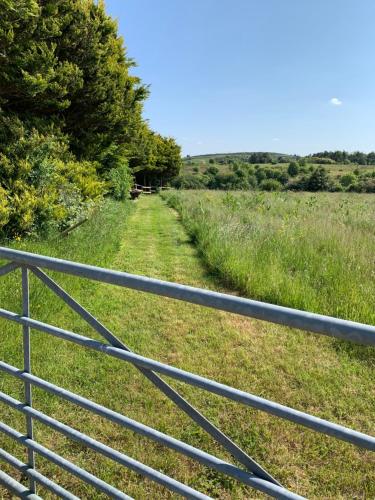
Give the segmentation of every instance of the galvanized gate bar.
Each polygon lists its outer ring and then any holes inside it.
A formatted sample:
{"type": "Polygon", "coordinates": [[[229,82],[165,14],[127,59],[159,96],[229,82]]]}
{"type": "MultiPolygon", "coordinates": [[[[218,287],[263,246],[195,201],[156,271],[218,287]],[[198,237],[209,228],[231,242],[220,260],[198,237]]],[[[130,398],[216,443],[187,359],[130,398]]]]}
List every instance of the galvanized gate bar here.
{"type": "MultiPolygon", "coordinates": [[[[156,374],[141,367],[137,367],[143,375],[147,378],[182,410],[199,425],[250,471],[254,473],[258,476],[280,486],[282,485],[266,471],[254,460],[250,457],[229,438],[189,403],[174,389],[156,374]]],[[[122,342],[107,328],[103,325],[90,313],[73,298],[58,284],[42,271],[36,267],[31,267],[32,272],[51,290],[69,306],[73,310],[113,346],[132,352],[127,345],[122,342]]]]}
{"type": "Polygon", "coordinates": [[[0,268],[0,277],[4,276],[12,272],[16,269],[20,267],[19,264],[18,264],[11,262],[1,267],[0,268]]]}
{"type": "Polygon", "coordinates": [[[0,423],[0,431],[23,446],[31,449],[38,454],[61,468],[102,492],[106,494],[109,498],[113,498],[117,500],[133,500],[131,497],[110,485],[64,458],[58,455],[35,441],[30,439],[26,436],[9,426],[1,422],[0,423]]]}
{"type": "Polygon", "coordinates": [[[11,492],[20,498],[24,499],[33,500],[42,500],[42,499],[13,478],[4,472],[0,470],[0,485],[2,485],[11,492]]]}
{"type": "MultiPolygon", "coordinates": [[[[242,482],[269,494],[273,494],[279,490],[279,494],[285,493],[285,488],[273,488],[267,480],[261,480],[255,476],[225,461],[154,429],[106,408],[78,395],[57,386],[35,376],[24,372],[14,367],[3,362],[0,362],[0,370],[5,372],[22,380],[26,380],[32,384],[94,413],[128,429],[147,437],[187,456],[194,459],[203,464],[242,482]]],[[[297,498],[293,493],[289,492],[283,498],[297,498]]]]}
{"type": "Polygon", "coordinates": [[[26,415],[27,436],[0,422],[0,431],[26,447],[28,452],[28,465],[0,448],[0,458],[27,475],[30,481],[30,490],[5,474],[0,472],[0,482],[17,495],[26,498],[40,498],[33,493],[36,481],[48,488],[58,496],[71,500],[77,497],[36,471],[34,452],[43,457],[115,499],[130,500],[129,496],[34,441],[32,437],[32,420],[37,420],[68,437],[187,498],[205,499],[209,497],[127,456],[33,408],[31,388],[34,385],[85,409],[181,453],[223,474],[277,498],[297,500],[303,498],[284,488],[267,472],[160,377],[158,373],[221,396],[370,450],[375,450],[375,438],[348,428],[228,386],[209,379],[136,354],[37,266],[68,274],[168,297],[326,335],[369,345],[375,345],[375,327],[219,293],[129,274],[32,254],[0,247],[0,257],[12,261],[0,268],[0,277],[4,276],[18,268],[22,267],[22,315],[0,308],[0,316],[23,326],[24,366],[22,370],[0,361],[0,370],[23,381],[25,388],[25,404],[0,391],[0,401],[26,415]],[[237,459],[247,470],[241,468],[64,389],[31,374],[30,339],[30,329],[35,329],[131,363],[171,400],[237,459]],[[109,345],[30,318],[29,293],[29,269],[75,312],[108,341],[109,345]]]}
{"type": "Polygon", "coordinates": [[[25,318],[0,308],[0,317],[22,324],[28,324],[30,327],[57,337],[129,362],[147,369],[153,370],[216,394],[291,421],[310,428],[314,430],[354,444],[360,447],[375,451],[375,438],[351,429],[268,400],[191,373],[144,357],[131,352],[125,351],[86,337],[29,318],[25,318]]]}
{"type": "Polygon", "coordinates": [[[53,270],[102,282],[151,293],[234,313],[296,328],[363,344],[375,345],[375,327],[359,323],[275,305],[188,286],[102,268],[55,258],[42,256],[26,252],[0,247],[0,257],[20,264],[53,270]]]}
{"type": "Polygon", "coordinates": [[[28,464],[24,463],[1,448],[0,449],[0,459],[6,462],[10,465],[18,470],[23,474],[27,476],[40,484],[49,490],[57,496],[65,500],[79,500],[79,498],[66,490],[34,469],[29,466],[28,464]]]}
{"type": "Polygon", "coordinates": [[[176,379],[228,398],[292,421],[337,438],[371,450],[375,450],[375,438],[350,429],[310,415],[262,398],[191,373],[120,349],[112,347],[92,339],[34,320],[16,315],[0,309],[0,316],[21,323],[27,323],[31,327],[39,330],[92,349],[108,354],[112,356],[146,368],[154,370],[176,379]]]}
{"type": "Polygon", "coordinates": [[[21,402],[10,396],[0,391],[0,401],[14,409],[41,422],[51,428],[74,440],[83,444],[106,457],[140,474],[157,483],[162,485],[184,497],[199,500],[209,500],[209,497],[165,475],[110,447],[63,423],[31,407],[25,405],[21,402]]]}

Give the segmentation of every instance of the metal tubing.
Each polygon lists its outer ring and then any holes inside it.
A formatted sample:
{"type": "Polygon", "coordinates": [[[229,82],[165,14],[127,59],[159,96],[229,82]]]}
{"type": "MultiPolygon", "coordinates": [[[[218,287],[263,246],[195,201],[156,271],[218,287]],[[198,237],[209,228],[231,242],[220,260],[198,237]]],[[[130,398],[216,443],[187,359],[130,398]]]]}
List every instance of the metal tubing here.
{"type": "Polygon", "coordinates": [[[79,406],[124,427],[164,445],[224,474],[232,477],[241,482],[278,498],[303,498],[281,487],[276,488],[270,487],[270,482],[265,480],[259,481],[260,478],[248,473],[225,461],[156,430],[138,422],[106,408],[83,397],[61,388],[35,376],[25,373],[18,369],[3,362],[0,362],[0,370],[8,374],[23,380],[27,380],[32,384],[79,406]]]}
{"type": "Polygon", "coordinates": [[[60,456],[33,440],[22,434],[6,424],[0,422],[0,431],[24,446],[30,448],[41,456],[92,486],[112,498],[122,500],[134,500],[124,493],[103,481],[81,468],[60,456]]]}
{"type": "MultiPolygon", "coordinates": [[[[152,371],[137,366],[139,371],[193,420],[219,443],[243,465],[249,470],[261,478],[281,486],[281,484],[259,465],[255,460],[250,457],[227,436],[214,425],[166,382],[152,371]]],[[[52,291],[60,298],[74,311],[78,314],[113,346],[131,352],[128,346],[119,340],[115,335],[74,299],[59,285],[40,269],[31,267],[32,272],[52,291]]]]}
{"type": "Polygon", "coordinates": [[[79,500],[79,498],[66,490],[34,469],[32,469],[25,463],[15,457],[4,450],[0,448],[0,458],[30,478],[39,483],[49,490],[57,496],[65,500],[79,500]]]}
{"type": "Polygon", "coordinates": [[[35,500],[42,500],[41,498],[28,489],[23,485],[14,479],[4,472],[0,470],[0,485],[2,485],[8,490],[18,497],[22,499],[35,500]]]}
{"type": "Polygon", "coordinates": [[[186,383],[257,409],[285,419],[312,429],[318,432],[336,437],[338,439],[349,442],[366,449],[375,450],[375,438],[348,428],[285,406],[208,379],[174,367],[116,348],[74,333],[28,318],[23,317],[0,308],[0,317],[22,324],[27,324],[31,327],[57,337],[112,356],[142,367],[151,370],[161,373],[186,383]]]}
{"type": "MultiPolygon", "coordinates": [[[[28,317],[30,316],[29,292],[29,271],[27,267],[22,266],[22,306],[23,316],[28,317]]],[[[23,327],[23,347],[24,367],[24,371],[31,374],[30,329],[28,325],[24,324],[23,327]]],[[[25,402],[28,406],[32,406],[32,389],[30,384],[26,380],[24,384],[25,402]]],[[[33,439],[33,424],[31,416],[26,416],[26,422],[27,436],[31,439],[33,439]]],[[[30,468],[35,469],[35,458],[34,453],[31,449],[27,449],[28,459],[28,464],[30,468]]],[[[30,490],[36,493],[36,484],[33,478],[29,476],[29,484],[30,490]]]]}
{"type": "Polygon", "coordinates": [[[28,266],[40,267],[90,279],[172,298],[263,320],[354,342],[371,345],[375,345],[375,327],[363,324],[261,302],[188,286],[101,268],[21,251],[0,247],[0,257],[28,266]]]}
{"type": "Polygon", "coordinates": [[[144,476],[153,481],[164,486],[170,490],[175,492],[186,498],[190,498],[200,500],[207,500],[211,498],[165,475],[110,447],[54,419],[31,407],[25,405],[21,402],[10,396],[0,392],[0,401],[8,405],[14,409],[28,415],[68,437],[87,446],[97,452],[132,470],[137,473],[144,476]]]}
{"type": "Polygon", "coordinates": [[[20,267],[19,264],[12,262],[10,262],[0,267],[0,277],[4,276],[12,272],[16,269],[20,267]]]}

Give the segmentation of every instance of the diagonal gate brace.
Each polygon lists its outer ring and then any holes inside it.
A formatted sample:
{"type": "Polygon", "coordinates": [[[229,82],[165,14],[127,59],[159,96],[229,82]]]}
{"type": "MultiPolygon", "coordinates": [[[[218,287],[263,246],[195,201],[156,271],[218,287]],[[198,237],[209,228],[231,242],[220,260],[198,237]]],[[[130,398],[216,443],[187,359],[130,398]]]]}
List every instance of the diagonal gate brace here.
{"type": "MultiPolygon", "coordinates": [[[[282,485],[266,471],[253,459],[248,455],[203,415],[157,374],[150,370],[138,367],[138,370],[144,375],[160,390],[170,399],[193,420],[219,443],[247,469],[261,478],[279,486],[282,485]]],[[[131,352],[133,351],[121,341],[108,329],[64,290],[64,289],[39,268],[30,265],[29,268],[41,281],[83,319],[96,331],[106,339],[113,346],[131,352]]]]}

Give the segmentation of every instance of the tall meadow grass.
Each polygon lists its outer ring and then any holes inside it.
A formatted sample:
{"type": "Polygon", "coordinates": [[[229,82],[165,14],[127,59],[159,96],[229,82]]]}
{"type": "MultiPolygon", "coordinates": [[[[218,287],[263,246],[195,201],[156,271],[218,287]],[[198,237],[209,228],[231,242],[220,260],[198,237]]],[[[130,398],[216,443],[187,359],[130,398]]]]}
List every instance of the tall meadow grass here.
{"type": "Polygon", "coordinates": [[[186,228],[196,243],[211,271],[250,298],[366,323],[375,323],[374,299],[375,295],[375,199],[374,195],[327,193],[293,193],[233,192],[181,191],[162,194],[169,205],[177,209],[186,228]]]}

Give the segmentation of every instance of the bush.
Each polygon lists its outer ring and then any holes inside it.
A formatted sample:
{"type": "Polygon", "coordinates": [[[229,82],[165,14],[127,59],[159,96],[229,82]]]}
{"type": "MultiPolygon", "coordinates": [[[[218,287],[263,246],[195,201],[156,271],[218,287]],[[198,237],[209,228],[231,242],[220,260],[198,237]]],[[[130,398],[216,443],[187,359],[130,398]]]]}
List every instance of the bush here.
{"type": "Polygon", "coordinates": [[[171,182],[172,186],[178,189],[205,189],[208,181],[207,177],[200,175],[184,175],[176,178],[171,182]]]}
{"type": "Polygon", "coordinates": [[[10,209],[8,201],[7,193],[4,189],[0,187],[0,233],[2,229],[7,223],[8,223],[10,214],[10,209]]]}
{"type": "Polygon", "coordinates": [[[264,179],[260,184],[260,189],[267,191],[280,191],[282,187],[281,183],[275,179],[264,179]]]}
{"type": "Polygon", "coordinates": [[[257,180],[255,176],[256,175],[251,174],[250,176],[249,174],[247,181],[250,189],[251,188],[256,188],[257,184],[257,180]]]}
{"type": "Polygon", "coordinates": [[[357,180],[355,175],[351,174],[345,174],[339,178],[339,181],[342,186],[347,187],[352,184],[354,184],[357,180]]]}
{"type": "Polygon", "coordinates": [[[291,162],[288,167],[288,172],[289,176],[294,177],[299,174],[299,165],[296,163],[298,162],[291,162]]]}
{"type": "Polygon", "coordinates": [[[329,180],[327,171],[324,167],[320,167],[313,171],[307,181],[306,188],[309,191],[314,191],[312,192],[328,190],[329,186],[329,180]]]}
{"type": "Polygon", "coordinates": [[[266,180],[266,174],[263,168],[256,166],[255,169],[256,167],[255,175],[258,183],[261,183],[265,178],[266,180]]]}
{"type": "Polygon", "coordinates": [[[351,184],[347,189],[349,191],[368,193],[375,193],[375,180],[372,176],[367,178],[362,178],[356,183],[351,184]]]}
{"type": "Polygon", "coordinates": [[[97,163],[88,161],[78,162],[69,151],[64,137],[55,135],[51,132],[41,134],[35,130],[27,131],[21,126],[18,130],[18,137],[0,152],[0,235],[8,237],[42,234],[56,229],[63,228],[81,218],[87,216],[93,205],[101,199],[105,192],[105,184],[98,179],[97,172],[97,163]]]}
{"type": "Polygon", "coordinates": [[[211,166],[207,168],[205,173],[208,175],[216,176],[218,174],[219,170],[216,166],[211,166]]]}

